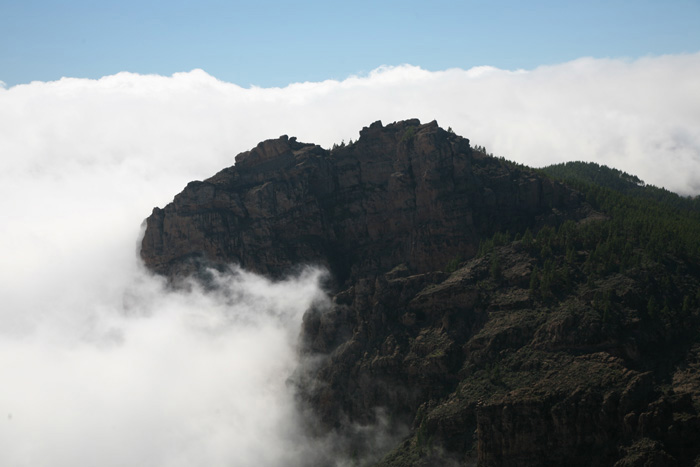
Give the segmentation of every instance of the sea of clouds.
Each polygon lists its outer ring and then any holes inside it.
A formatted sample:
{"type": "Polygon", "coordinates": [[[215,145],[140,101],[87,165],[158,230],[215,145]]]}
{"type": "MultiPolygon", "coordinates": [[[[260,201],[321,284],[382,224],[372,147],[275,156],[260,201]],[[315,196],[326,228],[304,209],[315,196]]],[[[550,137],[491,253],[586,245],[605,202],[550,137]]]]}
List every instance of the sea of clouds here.
{"type": "Polygon", "coordinates": [[[365,76],[336,81],[292,84],[284,88],[242,88],[197,70],[168,77],[122,73],[97,80],[67,78],[0,89],[0,427],[0,462],[4,465],[49,465],[248,466],[303,465],[315,448],[300,438],[293,391],[287,381],[298,362],[295,350],[302,314],[312,304],[327,300],[320,286],[322,272],[311,269],[277,284],[235,268],[219,277],[218,291],[173,290],[143,269],[137,257],[142,222],[154,206],[163,206],[191,180],[206,178],[234,163],[234,156],[263,140],[284,134],[325,146],[357,138],[360,129],[379,119],[385,123],[416,117],[426,122],[434,119],[496,155],[534,166],[573,160],[595,161],[632,173],[649,183],[688,195],[700,194],[700,54],[642,58],[632,61],[587,58],[528,71],[509,71],[486,67],[431,72],[412,66],[380,68],[365,76]]]}

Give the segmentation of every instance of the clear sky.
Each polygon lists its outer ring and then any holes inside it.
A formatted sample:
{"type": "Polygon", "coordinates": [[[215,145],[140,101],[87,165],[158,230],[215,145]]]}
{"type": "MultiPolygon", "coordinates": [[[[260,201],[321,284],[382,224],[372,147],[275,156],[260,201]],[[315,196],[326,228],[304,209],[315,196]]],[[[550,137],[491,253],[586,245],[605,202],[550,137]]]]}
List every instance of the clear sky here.
{"type": "Polygon", "coordinates": [[[700,52],[700,0],[518,1],[514,0],[416,1],[314,1],[126,0],[118,1],[70,0],[0,0],[0,80],[8,86],[35,81],[50,81],[65,77],[97,78],[122,71],[165,75],[200,68],[218,79],[244,86],[283,86],[295,82],[343,79],[353,75],[363,75],[382,65],[412,64],[431,71],[487,65],[510,70],[564,62],[583,57],[632,59],[652,55],[700,52]]]}

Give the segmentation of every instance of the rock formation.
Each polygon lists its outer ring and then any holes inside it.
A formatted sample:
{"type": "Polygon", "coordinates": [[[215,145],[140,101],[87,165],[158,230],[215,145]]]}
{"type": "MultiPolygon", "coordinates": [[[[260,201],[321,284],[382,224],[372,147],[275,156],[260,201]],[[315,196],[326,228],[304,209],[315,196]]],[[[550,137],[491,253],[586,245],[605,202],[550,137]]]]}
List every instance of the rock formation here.
{"type": "Polygon", "coordinates": [[[262,142],[253,150],[237,155],[235,165],[202,182],[192,182],[164,209],[156,208],[148,219],[141,254],[148,268],[169,275],[188,270],[194,258],[206,258],[209,262],[236,263],[253,271],[276,276],[301,263],[316,263],[328,266],[339,285],[405,264],[409,271],[418,273],[441,269],[454,256],[473,257],[481,237],[502,229],[517,229],[581,204],[575,193],[550,180],[513,167],[470,148],[469,141],[439,128],[436,122],[422,125],[416,119],[383,126],[379,121],[361,130],[358,142],[329,151],[315,145],[302,143],[286,136],[262,142]]]}
{"type": "MultiPolygon", "coordinates": [[[[174,279],[207,266],[233,263],[276,278],[303,264],[324,265],[330,272],[331,310],[309,310],[304,319],[300,349],[306,356],[323,355],[320,364],[299,369],[297,382],[303,403],[310,406],[326,428],[342,429],[343,422],[374,424],[380,408],[389,416],[389,429],[408,426],[410,434],[379,462],[383,465],[435,465],[448,463],[491,465],[690,465],[700,453],[698,350],[682,332],[659,332],[641,315],[647,300],[644,284],[653,263],[626,274],[607,272],[592,280],[586,276],[592,254],[573,240],[560,252],[545,233],[597,222],[606,217],[592,210],[581,193],[541,174],[471,148],[469,141],[432,123],[410,120],[383,126],[379,121],[363,129],[357,142],[328,150],[283,136],[236,156],[236,164],[201,182],[191,182],[166,208],[155,208],[148,220],[140,254],[148,268],[174,279]],[[508,236],[477,254],[481,242],[508,231],[519,236],[540,232],[535,239],[508,236]],[[555,286],[539,287],[551,279],[555,286]],[[649,357],[658,350],[664,358],[649,357]]],[[[689,270],[683,290],[699,290],[697,274],[689,270]]]]}

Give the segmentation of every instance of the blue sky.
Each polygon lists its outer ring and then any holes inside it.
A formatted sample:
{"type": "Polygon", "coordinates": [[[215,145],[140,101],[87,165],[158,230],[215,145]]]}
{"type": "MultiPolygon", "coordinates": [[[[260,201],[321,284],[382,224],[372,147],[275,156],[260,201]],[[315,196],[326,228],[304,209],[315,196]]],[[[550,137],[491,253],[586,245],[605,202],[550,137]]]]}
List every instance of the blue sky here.
{"type": "Polygon", "coordinates": [[[382,65],[413,64],[432,71],[486,65],[507,69],[531,69],[540,65],[560,63],[583,57],[632,59],[652,55],[700,52],[700,0],[554,1],[368,1],[340,2],[318,1],[288,2],[273,0],[243,1],[189,0],[104,2],[98,1],[0,0],[0,80],[11,86],[36,80],[49,81],[67,77],[97,78],[122,71],[166,75],[199,68],[221,80],[244,86],[283,86],[295,82],[343,79],[352,75],[362,75],[382,65]]]}

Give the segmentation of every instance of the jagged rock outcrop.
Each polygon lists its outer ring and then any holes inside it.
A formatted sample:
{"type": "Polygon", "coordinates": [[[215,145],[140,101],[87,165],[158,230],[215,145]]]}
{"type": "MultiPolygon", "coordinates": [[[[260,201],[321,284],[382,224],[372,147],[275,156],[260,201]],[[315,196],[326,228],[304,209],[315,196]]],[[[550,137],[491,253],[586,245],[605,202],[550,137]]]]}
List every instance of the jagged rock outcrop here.
{"type": "Polygon", "coordinates": [[[306,312],[300,342],[302,352],[315,364],[302,366],[295,377],[302,403],[310,406],[325,428],[341,430],[345,424],[372,424],[382,415],[389,431],[408,427],[409,434],[379,462],[385,466],[434,465],[532,466],[541,465],[692,465],[699,454],[700,345],[692,345],[699,310],[667,314],[672,325],[662,330],[647,311],[648,284],[671,268],[686,279],[666,302],[673,306],[688,291],[700,290],[698,275],[674,259],[670,267],[648,259],[623,274],[610,269],[597,275],[590,275],[592,252],[573,234],[576,228],[606,219],[587,205],[579,192],[531,170],[472,149],[468,141],[432,123],[410,120],[383,126],[379,121],[362,130],[358,142],[328,150],[283,136],[237,156],[235,165],[204,181],[190,183],[166,208],[155,208],[148,220],[140,254],[148,267],[171,278],[199,271],[199,267],[234,263],[269,276],[280,276],[301,264],[324,265],[331,273],[332,308],[306,312]],[[507,230],[523,235],[523,240],[507,239],[476,256],[480,241],[507,230]],[[564,223],[562,252],[543,234],[564,223]]]}
{"type": "Polygon", "coordinates": [[[376,279],[371,294],[374,307],[358,306],[355,334],[331,355],[330,362],[320,370],[320,379],[328,383],[316,391],[316,407],[334,410],[325,401],[345,400],[345,412],[363,413],[362,407],[368,400],[394,408],[396,416],[412,416],[412,436],[381,461],[382,466],[446,465],[515,466],[556,465],[693,465],[700,448],[697,444],[700,428],[698,386],[692,382],[698,346],[687,346],[695,337],[697,325],[665,331],[646,318],[639,303],[648,293],[635,279],[615,273],[600,282],[588,284],[574,277],[569,290],[562,290],[557,300],[542,300],[534,296],[530,279],[536,270],[539,246],[516,242],[464,263],[453,273],[427,279],[417,276],[376,279]],[[601,296],[609,297],[611,308],[599,302],[601,296]],[[345,387],[352,396],[342,396],[345,387]]]}
{"type": "Polygon", "coordinates": [[[550,180],[516,168],[471,149],[469,141],[439,128],[436,122],[421,125],[416,119],[383,126],[379,121],[361,130],[358,142],[329,151],[315,145],[301,143],[287,136],[262,142],[253,150],[237,155],[235,165],[202,182],[192,182],[164,209],[155,208],[148,221],[140,255],[150,269],[170,276],[191,269],[193,259],[204,258],[209,262],[236,263],[251,270],[276,276],[301,263],[325,264],[340,284],[404,264],[412,273],[438,270],[458,254],[468,258],[475,253],[481,237],[499,229],[515,229],[581,206],[577,194],[550,180]]]}

